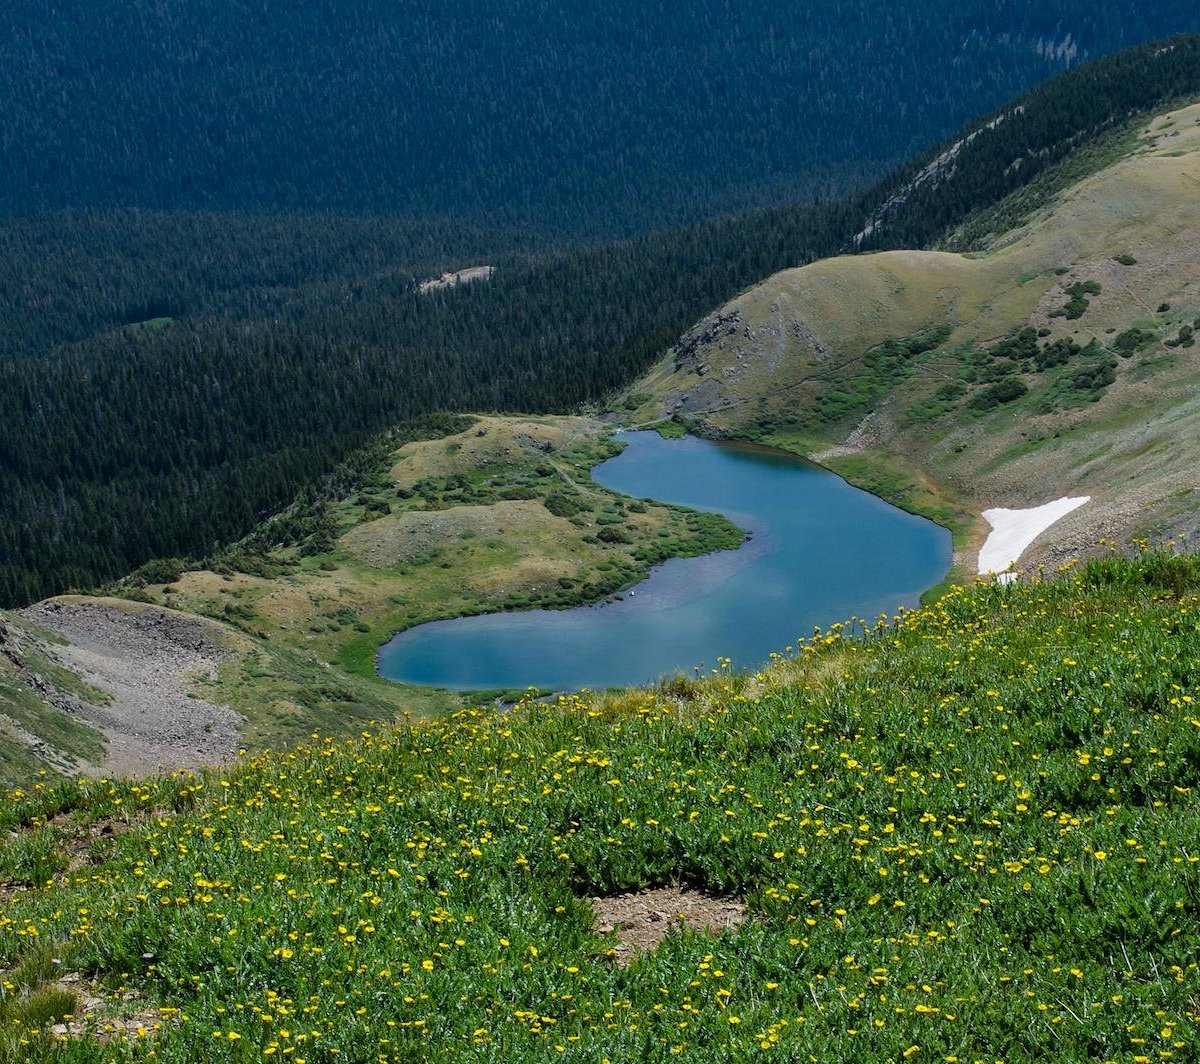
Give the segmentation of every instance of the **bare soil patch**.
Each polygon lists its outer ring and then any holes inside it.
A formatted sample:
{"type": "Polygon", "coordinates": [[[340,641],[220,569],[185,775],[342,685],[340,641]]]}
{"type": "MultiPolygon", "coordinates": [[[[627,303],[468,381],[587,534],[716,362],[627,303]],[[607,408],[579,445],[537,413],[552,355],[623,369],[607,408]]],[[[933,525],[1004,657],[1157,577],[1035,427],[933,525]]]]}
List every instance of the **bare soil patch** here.
{"type": "Polygon", "coordinates": [[[685,887],[675,886],[589,899],[596,913],[595,930],[603,934],[615,933],[617,940],[613,961],[620,966],[627,966],[637,954],[657,948],[672,928],[683,927],[716,935],[747,920],[746,906],[736,899],[717,897],[685,887]]]}
{"type": "Polygon", "coordinates": [[[0,903],[6,903],[30,888],[27,883],[8,881],[0,882],[0,903]]]}
{"type": "Polygon", "coordinates": [[[51,986],[75,995],[78,1003],[73,1017],[50,1026],[50,1034],[58,1041],[91,1039],[103,1045],[141,1039],[152,1038],[162,1030],[164,1023],[164,1011],[152,1006],[136,1007],[140,996],[136,991],[127,990],[114,999],[85,977],[73,972],[65,974],[51,986]]]}

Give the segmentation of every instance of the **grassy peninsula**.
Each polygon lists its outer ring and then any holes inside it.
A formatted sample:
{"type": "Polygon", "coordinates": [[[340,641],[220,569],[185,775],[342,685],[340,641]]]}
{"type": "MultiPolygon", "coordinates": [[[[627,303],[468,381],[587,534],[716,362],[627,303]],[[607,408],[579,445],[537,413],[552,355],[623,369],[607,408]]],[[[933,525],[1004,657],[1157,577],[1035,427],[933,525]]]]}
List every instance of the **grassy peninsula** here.
{"type": "MultiPolygon", "coordinates": [[[[592,482],[590,469],[622,450],[609,425],[592,416],[481,416],[437,419],[382,436],[331,477],[241,541],[201,562],[170,558],[151,563],[105,589],[106,596],[63,596],[0,620],[0,709],[14,723],[0,731],[0,780],[10,785],[34,780],[38,771],[119,773],[216,763],[243,746],[253,750],[295,744],[316,729],[353,734],[369,721],[438,715],[463,706],[463,697],[444,691],[389,683],[375,673],[375,652],[396,632],[431,620],[532,607],[562,608],[604,599],[641,580],[656,562],[739,546],[745,533],[723,516],[619,495],[592,482]],[[177,739],[160,744],[148,719],[156,695],[177,739]],[[107,699],[75,675],[94,674],[99,660],[116,693],[107,699]],[[169,712],[163,669],[173,672],[169,712]],[[143,681],[150,673],[159,678],[149,691],[143,681]],[[131,673],[138,691],[125,690],[131,673]]],[[[522,692],[496,692],[486,696],[516,699],[522,692]]]]}

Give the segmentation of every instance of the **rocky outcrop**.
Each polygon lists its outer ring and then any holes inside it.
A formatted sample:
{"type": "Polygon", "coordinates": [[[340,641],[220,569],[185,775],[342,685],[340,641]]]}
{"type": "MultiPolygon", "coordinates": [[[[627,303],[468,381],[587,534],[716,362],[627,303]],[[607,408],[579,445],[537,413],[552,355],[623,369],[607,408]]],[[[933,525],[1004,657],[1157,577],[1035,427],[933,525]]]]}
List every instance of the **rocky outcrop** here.
{"type": "Polygon", "coordinates": [[[418,291],[423,294],[455,287],[464,284],[491,279],[496,271],[496,266],[485,265],[444,272],[438,277],[425,280],[419,283],[418,291]]]}
{"type": "Polygon", "coordinates": [[[668,394],[664,399],[664,414],[669,417],[678,414],[697,414],[710,413],[719,408],[721,404],[721,391],[719,382],[714,379],[707,379],[693,387],[668,394]]]}
{"type": "Polygon", "coordinates": [[[704,359],[706,349],[721,339],[736,335],[742,319],[741,312],[737,310],[720,311],[705,318],[680,338],[672,352],[674,372],[694,372],[702,376],[708,371],[704,359]]]}
{"type": "Polygon", "coordinates": [[[791,327],[794,338],[800,343],[809,347],[814,353],[815,361],[821,361],[827,358],[832,349],[827,343],[820,339],[808,323],[800,320],[794,320],[791,327]]]}

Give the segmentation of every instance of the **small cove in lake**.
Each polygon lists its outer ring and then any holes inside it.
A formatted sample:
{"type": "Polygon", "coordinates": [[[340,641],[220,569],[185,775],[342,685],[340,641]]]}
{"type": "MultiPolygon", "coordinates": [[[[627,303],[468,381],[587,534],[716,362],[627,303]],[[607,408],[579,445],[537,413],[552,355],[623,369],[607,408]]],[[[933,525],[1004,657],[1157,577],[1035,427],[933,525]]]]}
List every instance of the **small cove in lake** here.
{"type": "Polygon", "coordinates": [[[463,690],[497,688],[593,689],[647,683],[674,673],[716,667],[719,657],[731,659],[734,668],[754,668],[819,627],[856,617],[870,619],[917,603],[921,592],[942,580],[952,560],[949,531],[896,508],[808,462],[769,448],[713,442],[696,438],[665,439],[652,431],[621,433],[626,450],[592,470],[596,483],[623,494],[723,513],[753,535],[740,549],[665,562],[618,600],[570,609],[507,612],[432,622],[398,633],[378,654],[380,675],[399,682],[463,690]]]}

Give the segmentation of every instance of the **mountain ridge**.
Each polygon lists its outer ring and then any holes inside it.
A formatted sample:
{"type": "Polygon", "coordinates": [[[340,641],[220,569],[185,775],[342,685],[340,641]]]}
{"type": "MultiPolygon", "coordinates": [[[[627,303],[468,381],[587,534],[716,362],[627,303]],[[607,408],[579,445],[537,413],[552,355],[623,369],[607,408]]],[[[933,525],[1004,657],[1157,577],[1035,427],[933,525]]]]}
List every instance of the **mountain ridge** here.
{"type": "MultiPolygon", "coordinates": [[[[826,260],[779,274],[715,311],[630,392],[659,397],[637,411],[642,418],[682,415],[708,432],[745,434],[822,456],[836,470],[864,475],[872,457],[907,460],[913,470],[938,478],[958,501],[972,500],[976,513],[991,505],[1036,505],[1060,493],[1098,496],[1055,532],[1064,545],[1048,554],[1055,562],[1106,535],[1124,540],[1153,528],[1165,537],[1197,531],[1188,472],[1194,468],[1188,383],[1196,368],[1190,337],[1200,313],[1194,187],[1200,187],[1200,107],[1191,104],[1160,117],[1139,131],[1127,153],[1048,199],[1018,228],[992,236],[985,252],[895,251],[826,260]],[[1068,384],[1050,384],[1047,350],[1058,343],[1083,365],[1104,360],[1106,384],[1090,377],[1072,399],[1068,384]],[[1014,381],[1011,399],[984,410],[982,393],[1001,379],[1014,381]],[[1027,327],[1036,333],[1017,365],[1004,344],[1027,327]],[[896,357],[887,348],[926,335],[930,348],[896,357]],[[1085,455],[1098,447],[1109,455],[1102,463],[1085,455]],[[871,419],[869,440],[863,440],[862,419],[871,419]]],[[[982,526],[976,523],[959,546],[977,545],[982,526]]]]}

